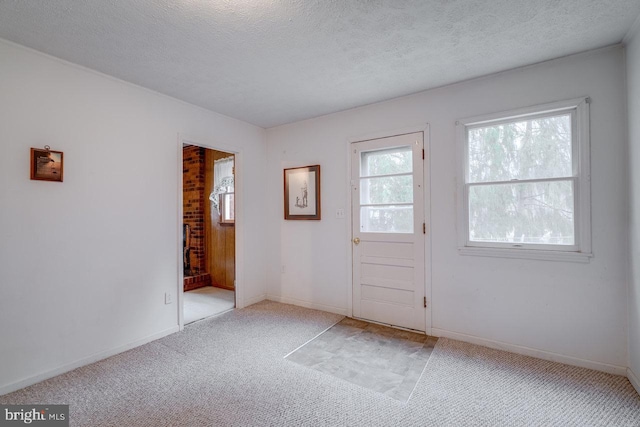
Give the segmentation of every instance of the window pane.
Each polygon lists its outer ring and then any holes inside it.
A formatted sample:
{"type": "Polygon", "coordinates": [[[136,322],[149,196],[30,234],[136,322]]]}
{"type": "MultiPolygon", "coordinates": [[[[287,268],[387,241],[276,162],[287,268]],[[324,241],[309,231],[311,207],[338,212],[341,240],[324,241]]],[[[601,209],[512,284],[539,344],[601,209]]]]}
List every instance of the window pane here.
{"type": "Polygon", "coordinates": [[[411,146],[406,146],[376,151],[361,152],[361,171],[360,176],[369,176],[406,173],[412,173],[412,153],[411,146]]]}
{"type": "Polygon", "coordinates": [[[568,177],[572,176],[572,154],[571,113],[557,116],[546,117],[468,129],[468,140],[469,182],[508,181],[514,179],[534,179],[568,177]]]}
{"type": "Polygon", "coordinates": [[[228,193],[224,195],[225,200],[224,205],[224,209],[223,216],[224,214],[224,219],[228,221],[233,221],[235,217],[234,212],[234,194],[232,193],[228,193]]]}
{"type": "Polygon", "coordinates": [[[410,175],[406,176],[397,176],[377,178],[366,178],[360,180],[360,204],[382,204],[405,203],[413,203],[413,177],[410,175]]]}
{"type": "Polygon", "coordinates": [[[473,186],[469,187],[469,240],[476,242],[505,242],[509,243],[575,245],[574,232],[574,220],[573,181],[565,181],[473,186]]]}
{"type": "Polygon", "coordinates": [[[361,207],[361,232],[367,232],[392,233],[413,233],[413,206],[395,206],[391,205],[382,207],[361,207]]]}

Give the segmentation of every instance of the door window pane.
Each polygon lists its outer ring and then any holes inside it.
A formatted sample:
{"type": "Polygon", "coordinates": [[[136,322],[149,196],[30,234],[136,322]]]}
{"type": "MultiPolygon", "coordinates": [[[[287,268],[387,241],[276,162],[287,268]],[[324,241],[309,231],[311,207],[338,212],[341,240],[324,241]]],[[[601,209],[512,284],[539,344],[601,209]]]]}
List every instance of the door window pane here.
{"type": "Polygon", "coordinates": [[[401,233],[413,233],[413,206],[398,206],[388,205],[390,206],[361,207],[361,232],[401,233]]]}
{"type": "Polygon", "coordinates": [[[560,181],[469,186],[469,240],[476,242],[500,242],[518,244],[541,244],[574,245],[574,192],[572,180],[560,181]]]}
{"type": "Polygon", "coordinates": [[[361,152],[361,167],[360,176],[364,177],[369,176],[410,173],[412,172],[412,146],[405,146],[375,151],[361,152]]]}
{"type": "Polygon", "coordinates": [[[468,163],[469,183],[482,182],[568,177],[572,176],[572,114],[566,113],[561,115],[536,118],[481,127],[468,128],[468,163]]]}
{"type": "Polygon", "coordinates": [[[360,180],[360,204],[382,204],[409,203],[413,203],[413,178],[410,174],[397,176],[374,178],[364,178],[360,180]]]}

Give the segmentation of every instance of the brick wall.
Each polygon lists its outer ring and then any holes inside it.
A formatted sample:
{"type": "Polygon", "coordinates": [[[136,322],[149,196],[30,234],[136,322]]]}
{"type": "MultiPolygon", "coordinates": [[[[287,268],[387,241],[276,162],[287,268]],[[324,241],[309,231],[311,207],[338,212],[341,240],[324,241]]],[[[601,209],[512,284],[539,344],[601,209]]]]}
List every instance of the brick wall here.
{"type": "Polygon", "coordinates": [[[191,253],[190,257],[191,263],[192,275],[196,275],[205,273],[205,228],[204,224],[205,214],[204,204],[206,199],[205,194],[205,149],[200,147],[192,146],[183,146],[183,222],[190,225],[191,229],[191,253]]]}

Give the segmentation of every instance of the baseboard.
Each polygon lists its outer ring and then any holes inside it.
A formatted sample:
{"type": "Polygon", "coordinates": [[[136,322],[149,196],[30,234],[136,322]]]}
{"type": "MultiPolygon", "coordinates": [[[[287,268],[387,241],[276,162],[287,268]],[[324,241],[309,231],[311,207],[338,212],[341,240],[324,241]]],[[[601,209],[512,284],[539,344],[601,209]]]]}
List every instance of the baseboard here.
{"type": "Polygon", "coordinates": [[[177,325],[173,327],[125,345],[99,353],[93,355],[62,366],[58,368],[38,374],[16,382],[6,385],[0,386],[0,396],[29,386],[73,370],[80,367],[96,362],[140,346],[172,334],[179,331],[179,327],[177,325]]]}
{"type": "Polygon", "coordinates": [[[626,376],[629,370],[625,367],[587,360],[532,348],[496,341],[486,339],[470,335],[435,328],[431,328],[433,336],[449,338],[482,346],[546,360],[595,370],[617,375],[626,376]]]}
{"type": "Polygon", "coordinates": [[[640,381],[639,379],[629,367],[626,371],[627,377],[635,389],[638,394],[640,394],[640,381]]]}
{"type": "Polygon", "coordinates": [[[266,294],[261,294],[255,297],[247,298],[243,301],[243,307],[240,308],[244,308],[262,301],[268,298],[266,294]]]}
{"type": "Polygon", "coordinates": [[[341,315],[346,316],[347,314],[347,309],[321,304],[311,302],[289,297],[267,294],[266,299],[277,302],[299,306],[307,308],[319,310],[341,315]]]}

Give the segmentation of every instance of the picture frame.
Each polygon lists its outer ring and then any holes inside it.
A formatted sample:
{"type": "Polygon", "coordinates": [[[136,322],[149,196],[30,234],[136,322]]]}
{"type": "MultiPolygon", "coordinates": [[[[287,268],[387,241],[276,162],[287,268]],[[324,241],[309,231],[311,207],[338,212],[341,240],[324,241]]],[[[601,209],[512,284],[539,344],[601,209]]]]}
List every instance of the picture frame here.
{"type": "Polygon", "coordinates": [[[284,169],[284,220],[321,220],[321,184],[320,165],[311,165],[302,167],[290,168],[284,169]]]}
{"type": "Polygon", "coordinates": [[[63,152],[50,150],[46,145],[44,149],[34,148],[30,148],[30,176],[31,180],[37,180],[59,182],[63,182],[63,169],[64,163],[63,156],[63,152]]]}

